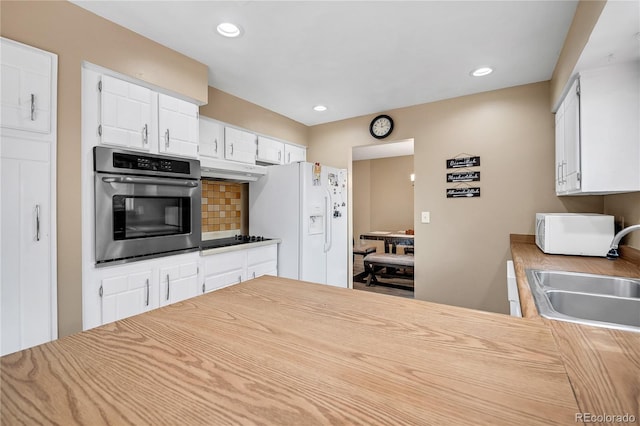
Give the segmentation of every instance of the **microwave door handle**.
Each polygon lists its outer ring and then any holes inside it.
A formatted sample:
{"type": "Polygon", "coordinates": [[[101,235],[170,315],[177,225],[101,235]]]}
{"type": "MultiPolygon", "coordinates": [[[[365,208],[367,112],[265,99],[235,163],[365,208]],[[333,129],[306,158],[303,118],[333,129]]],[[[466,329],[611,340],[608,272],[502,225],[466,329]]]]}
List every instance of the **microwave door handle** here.
{"type": "Polygon", "coordinates": [[[198,187],[198,182],[194,181],[177,180],[165,179],[143,178],[133,177],[103,177],[102,181],[106,183],[140,184],[167,186],[194,187],[198,187]]]}

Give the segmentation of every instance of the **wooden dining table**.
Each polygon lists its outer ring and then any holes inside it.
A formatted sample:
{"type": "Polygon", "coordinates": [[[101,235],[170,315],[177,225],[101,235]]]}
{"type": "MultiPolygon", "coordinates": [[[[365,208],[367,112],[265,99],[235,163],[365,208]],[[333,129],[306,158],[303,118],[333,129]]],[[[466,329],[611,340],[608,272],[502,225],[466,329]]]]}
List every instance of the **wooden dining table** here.
{"type": "Polygon", "coordinates": [[[385,253],[390,253],[394,254],[397,253],[397,246],[400,245],[413,247],[414,243],[414,235],[403,233],[387,231],[370,231],[360,235],[360,240],[380,240],[384,241],[385,253]]]}
{"type": "Polygon", "coordinates": [[[573,424],[578,407],[560,354],[549,329],[538,319],[518,319],[504,315],[274,277],[265,276],[2,357],[0,361],[0,424],[119,424],[223,425],[246,424],[275,425],[364,425],[417,424],[532,425],[573,424]]]}

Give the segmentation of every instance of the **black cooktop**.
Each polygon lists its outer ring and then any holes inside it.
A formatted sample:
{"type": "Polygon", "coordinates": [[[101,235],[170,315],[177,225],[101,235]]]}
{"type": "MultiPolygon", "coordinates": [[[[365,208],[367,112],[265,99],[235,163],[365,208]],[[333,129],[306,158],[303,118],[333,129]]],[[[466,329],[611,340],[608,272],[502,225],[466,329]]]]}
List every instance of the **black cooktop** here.
{"type": "Polygon", "coordinates": [[[231,237],[207,240],[201,242],[200,248],[204,250],[209,249],[224,247],[239,245],[253,243],[272,240],[270,238],[266,238],[261,236],[239,235],[231,237]]]}

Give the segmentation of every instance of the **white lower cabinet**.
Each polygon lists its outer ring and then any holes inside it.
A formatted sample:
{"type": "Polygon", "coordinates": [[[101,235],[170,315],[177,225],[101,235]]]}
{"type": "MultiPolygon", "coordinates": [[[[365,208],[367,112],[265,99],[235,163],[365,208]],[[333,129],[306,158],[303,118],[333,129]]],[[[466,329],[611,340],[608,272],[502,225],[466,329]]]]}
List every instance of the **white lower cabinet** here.
{"type": "Polygon", "coordinates": [[[197,259],[191,259],[187,261],[160,269],[160,305],[162,306],[184,300],[198,295],[198,266],[197,259]]]}
{"type": "Polygon", "coordinates": [[[277,244],[270,244],[270,245],[225,253],[203,256],[203,282],[201,290],[204,293],[212,291],[264,275],[273,275],[277,276],[277,244]]]}
{"type": "Polygon", "coordinates": [[[100,283],[101,317],[101,323],[105,324],[135,315],[158,307],[158,287],[157,280],[153,280],[154,273],[153,269],[149,268],[140,271],[118,274],[104,278],[100,283]]]}
{"type": "Polygon", "coordinates": [[[260,247],[247,250],[247,275],[249,279],[256,278],[263,275],[272,275],[277,276],[277,244],[260,247]]]}
{"type": "Polygon", "coordinates": [[[517,317],[522,317],[519,294],[513,261],[507,261],[507,282],[508,298],[510,305],[510,315],[517,317]]]}
{"type": "Polygon", "coordinates": [[[238,251],[205,256],[202,258],[204,279],[201,291],[205,293],[235,284],[239,283],[247,279],[246,270],[246,252],[242,250],[238,251]]]}

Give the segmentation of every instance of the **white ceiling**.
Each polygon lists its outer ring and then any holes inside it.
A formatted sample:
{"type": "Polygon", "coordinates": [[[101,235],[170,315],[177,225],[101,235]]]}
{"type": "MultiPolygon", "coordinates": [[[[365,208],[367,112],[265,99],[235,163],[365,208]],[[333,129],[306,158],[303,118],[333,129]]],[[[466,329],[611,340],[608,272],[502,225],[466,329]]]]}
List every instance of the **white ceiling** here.
{"type": "Polygon", "coordinates": [[[312,125],[386,111],[391,109],[550,79],[576,8],[577,1],[327,1],[211,1],[73,1],[78,5],[209,66],[209,85],[307,125],[312,125]],[[223,38],[215,32],[216,24],[229,20],[243,27],[243,36],[236,39],[223,38]],[[477,78],[468,75],[473,68],[489,65],[496,70],[487,77],[477,78]],[[321,114],[312,110],[315,104],[326,104],[329,109],[321,114]]]}

